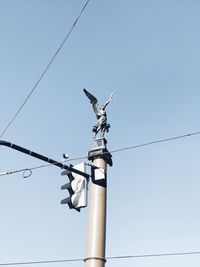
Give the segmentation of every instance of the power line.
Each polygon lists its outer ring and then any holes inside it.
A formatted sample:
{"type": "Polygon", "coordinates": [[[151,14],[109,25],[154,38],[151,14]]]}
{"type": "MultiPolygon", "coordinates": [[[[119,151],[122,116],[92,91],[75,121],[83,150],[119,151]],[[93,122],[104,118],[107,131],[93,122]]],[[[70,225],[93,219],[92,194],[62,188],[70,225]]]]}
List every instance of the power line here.
{"type": "Polygon", "coordinates": [[[200,131],[196,132],[195,132],[182,135],[177,136],[164,139],[160,139],[158,140],[152,141],[145,143],[137,145],[133,145],[133,146],[126,147],[111,151],[111,153],[115,153],[127,150],[134,149],[146,146],[153,145],[159,143],[173,141],[175,140],[184,138],[189,137],[196,135],[199,135],[200,133],[200,131]]]}
{"type": "Polygon", "coordinates": [[[40,261],[36,261],[22,262],[18,262],[4,263],[0,263],[0,266],[9,266],[24,265],[40,264],[55,263],[71,262],[79,262],[84,260],[82,259],[64,259],[62,260],[52,260],[40,261]]]}
{"type": "Polygon", "coordinates": [[[61,43],[60,45],[51,59],[44,70],[35,84],[27,96],[24,101],[19,108],[12,118],[3,131],[0,136],[1,139],[2,137],[14,121],[21,111],[35,90],[38,85],[45,75],[55,59],[60,51],[71,34],[81,16],[84,10],[88,4],[90,0],[87,0],[76,19],[69,30],[64,39],[61,43]]]}
{"type": "MultiPolygon", "coordinates": [[[[198,132],[194,132],[182,135],[171,137],[164,139],[160,139],[144,143],[136,145],[125,147],[110,151],[110,153],[116,153],[128,150],[136,149],[142,147],[156,144],[160,143],[173,141],[184,138],[193,136],[198,135],[200,134],[200,131],[196,131],[198,132]]],[[[25,168],[18,170],[0,173],[0,176],[9,175],[16,173],[22,172],[24,173],[23,176],[24,178],[28,178],[32,173],[33,170],[40,169],[45,167],[49,167],[54,165],[52,164],[45,164],[30,168],[25,168]],[[27,175],[26,172],[29,172],[27,175]]],[[[62,162],[67,162],[86,159],[89,157],[85,156],[81,156],[79,157],[73,158],[65,160],[62,162]]],[[[106,152],[102,154],[106,154],[109,152],[106,152]]]]}
{"type": "Polygon", "coordinates": [[[23,172],[23,178],[27,178],[31,176],[32,175],[32,171],[29,167],[29,169],[23,169],[12,171],[5,172],[1,172],[0,175],[1,176],[9,175],[21,172],[23,172]]]}
{"type": "Polygon", "coordinates": [[[200,254],[200,251],[197,251],[193,252],[183,252],[169,253],[153,254],[134,255],[117,256],[109,257],[105,258],[108,260],[121,259],[127,259],[138,258],[142,258],[159,257],[163,257],[176,256],[180,256],[195,255],[200,254]]]}
{"type": "MultiPolygon", "coordinates": [[[[132,255],[116,256],[106,257],[106,260],[111,260],[126,259],[143,258],[162,257],[181,256],[187,256],[196,255],[200,254],[200,251],[194,251],[192,252],[181,252],[169,253],[151,254],[132,255]]],[[[51,263],[55,263],[74,262],[80,262],[85,260],[81,258],[76,258],[78,259],[69,259],[51,260],[37,261],[19,262],[1,263],[0,262],[0,266],[9,266],[24,265],[43,264],[51,263]]]]}

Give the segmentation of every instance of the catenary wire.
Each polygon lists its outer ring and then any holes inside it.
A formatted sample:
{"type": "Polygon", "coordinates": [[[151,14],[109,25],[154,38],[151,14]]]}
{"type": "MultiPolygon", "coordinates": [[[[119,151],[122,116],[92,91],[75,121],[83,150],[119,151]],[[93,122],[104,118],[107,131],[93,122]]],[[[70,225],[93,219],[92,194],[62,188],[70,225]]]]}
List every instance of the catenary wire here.
{"type": "MultiPolygon", "coordinates": [[[[144,143],[136,145],[120,148],[115,150],[111,150],[110,153],[116,153],[128,150],[136,149],[142,147],[156,144],[160,143],[173,141],[184,138],[193,136],[198,135],[200,134],[200,131],[196,131],[198,132],[194,132],[177,136],[167,138],[163,139],[160,139],[144,143]]],[[[0,176],[9,175],[21,172],[25,172],[30,171],[30,175],[28,175],[25,177],[23,176],[24,178],[28,178],[32,173],[33,170],[40,169],[45,167],[54,166],[53,164],[45,164],[29,168],[25,168],[18,170],[0,173],[0,176]]],[[[83,157],[78,157],[65,160],[62,161],[63,163],[73,161],[86,159],[89,157],[85,156],[81,156],[83,157]]],[[[107,152],[105,152],[101,155],[109,153],[107,152]]]]}
{"type": "MultiPolygon", "coordinates": [[[[187,256],[196,255],[200,254],[200,251],[194,251],[190,252],[181,252],[169,253],[151,254],[132,255],[126,255],[118,256],[106,257],[106,260],[113,260],[126,259],[143,258],[162,257],[181,256],[187,256]]],[[[78,258],[76,259],[69,259],[51,260],[37,261],[19,262],[1,263],[0,262],[0,266],[9,266],[24,265],[43,264],[59,263],[70,262],[79,262],[84,261],[84,259],[78,258]]]]}
{"type": "Polygon", "coordinates": [[[76,19],[67,33],[64,39],[49,62],[46,67],[43,71],[39,78],[31,90],[28,94],[24,101],[19,108],[7,125],[3,131],[2,132],[0,136],[1,139],[2,137],[14,121],[21,111],[33,93],[37,87],[38,85],[45,75],[50,67],[65,43],[68,39],[76,25],[82,14],[84,10],[88,4],[90,0],[87,0],[84,5],[76,19]]]}

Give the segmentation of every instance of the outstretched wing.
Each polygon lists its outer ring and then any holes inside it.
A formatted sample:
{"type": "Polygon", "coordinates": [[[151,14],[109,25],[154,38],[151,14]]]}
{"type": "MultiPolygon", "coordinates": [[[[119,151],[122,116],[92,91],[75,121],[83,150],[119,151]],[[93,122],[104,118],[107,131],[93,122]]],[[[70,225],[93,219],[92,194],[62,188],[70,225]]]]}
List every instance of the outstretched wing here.
{"type": "Polygon", "coordinates": [[[98,102],[95,96],[94,96],[85,89],[83,89],[84,92],[86,96],[90,99],[90,103],[93,104],[93,105],[98,103],[98,102]]]}

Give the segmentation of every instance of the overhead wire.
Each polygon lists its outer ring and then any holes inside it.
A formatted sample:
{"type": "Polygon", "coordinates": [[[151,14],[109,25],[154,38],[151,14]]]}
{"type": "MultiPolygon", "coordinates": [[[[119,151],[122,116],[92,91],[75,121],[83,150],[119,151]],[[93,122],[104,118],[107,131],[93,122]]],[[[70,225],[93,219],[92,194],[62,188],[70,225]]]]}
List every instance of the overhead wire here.
{"type": "MultiPolygon", "coordinates": [[[[128,255],[116,256],[106,257],[106,260],[117,260],[122,259],[122,260],[126,259],[143,258],[162,257],[181,256],[187,256],[196,255],[200,254],[200,251],[193,251],[189,252],[184,252],[166,253],[150,254],[132,255],[128,255]]],[[[78,258],[76,259],[67,259],[53,260],[35,261],[30,261],[16,262],[4,263],[0,263],[0,266],[11,266],[24,265],[43,264],[59,263],[74,262],[80,262],[85,260],[82,258],[78,258]]]]}
{"type": "Polygon", "coordinates": [[[26,168],[27,169],[22,169],[18,170],[5,172],[1,172],[0,175],[1,176],[9,175],[21,172],[23,172],[23,178],[27,178],[31,176],[32,175],[32,171],[29,167],[28,169],[26,168]]]}
{"type": "Polygon", "coordinates": [[[151,145],[159,143],[173,141],[175,140],[184,138],[193,136],[195,135],[199,135],[200,133],[200,131],[198,131],[196,132],[190,133],[177,136],[167,138],[163,139],[156,140],[141,144],[137,145],[133,145],[133,146],[126,147],[111,151],[111,153],[115,153],[127,150],[134,149],[142,147],[151,145]]]}
{"type": "Polygon", "coordinates": [[[4,263],[0,263],[0,266],[10,266],[25,265],[41,264],[61,263],[65,262],[79,262],[84,260],[82,259],[64,259],[62,260],[50,260],[40,261],[36,261],[20,262],[16,262],[4,263]]]}
{"type": "Polygon", "coordinates": [[[60,51],[71,34],[80,18],[83,12],[88,4],[90,0],[87,0],[81,10],[79,14],[75,20],[71,27],[67,33],[65,37],[54,54],[40,76],[35,84],[28,94],[27,96],[17,111],[7,125],[2,132],[0,136],[1,139],[2,137],[14,121],[21,111],[29,99],[30,98],[40,82],[43,78],[54,61],[60,51]]]}
{"type": "MultiPolygon", "coordinates": [[[[53,56],[45,68],[35,84],[19,108],[0,135],[0,139],[2,137],[14,121],[21,111],[29,99],[32,95],[43,78],[51,66],[60,51],[71,34],[82,14],[84,10],[88,4],[90,0],[87,0],[84,5],[81,11],[69,30],[64,39],[61,43],[53,56]]],[[[139,258],[159,257],[180,256],[195,255],[200,254],[200,251],[193,251],[191,252],[183,252],[169,253],[153,254],[133,255],[111,256],[106,258],[106,260],[128,259],[139,258]]],[[[136,145],[125,147],[110,151],[110,153],[116,153],[124,151],[138,148],[155,144],[159,143],[172,141],[175,140],[200,134],[200,131],[195,132],[178,136],[157,140],[152,141],[136,145]]],[[[54,260],[34,261],[20,262],[0,263],[0,266],[8,266],[25,265],[57,263],[72,262],[77,262],[84,261],[84,259],[79,258],[75,259],[66,259],[54,260]]],[[[0,173],[0,176],[7,175],[15,174],[16,173],[23,172],[24,178],[28,178],[32,173],[32,169],[33,170],[39,169],[44,167],[53,166],[53,164],[46,164],[30,168],[26,168],[18,170],[0,173]],[[30,172],[27,175],[26,172],[30,172]]],[[[78,157],[66,160],[69,161],[73,161],[83,159],[87,159],[87,156],[78,157]]],[[[106,154],[109,152],[105,152],[101,154],[106,154]]]]}
{"type": "MultiPolygon", "coordinates": [[[[196,131],[198,132],[194,132],[181,135],[167,138],[163,139],[160,139],[148,142],[135,145],[121,148],[114,150],[109,151],[111,152],[103,152],[102,155],[108,154],[109,153],[113,154],[114,153],[118,153],[123,151],[135,149],[160,143],[173,141],[184,138],[193,136],[198,135],[200,134],[200,131],[196,131]]],[[[23,176],[24,178],[28,178],[32,173],[33,170],[40,169],[46,167],[55,166],[52,164],[44,164],[42,165],[41,165],[29,168],[25,168],[18,170],[0,173],[0,176],[9,175],[21,172],[25,172],[30,171],[30,175],[29,175],[25,177],[23,176]]],[[[62,161],[62,163],[67,162],[75,161],[79,160],[83,160],[89,158],[86,156],[82,156],[69,159],[71,158],[62,161]]]]}
{"type": "Polygon", "coordinates": [[[109,257],[105,258],[108,260],[121,259],[127,259],[138,258],[142,258],[159,257],[163,257],[176,256],[180,256],[195,255],[200,254],[200,251],[194,251],[192,252],[181,252],[169,253],[151,254],[135,255],[131,255],[117,256],[109,257]]]}

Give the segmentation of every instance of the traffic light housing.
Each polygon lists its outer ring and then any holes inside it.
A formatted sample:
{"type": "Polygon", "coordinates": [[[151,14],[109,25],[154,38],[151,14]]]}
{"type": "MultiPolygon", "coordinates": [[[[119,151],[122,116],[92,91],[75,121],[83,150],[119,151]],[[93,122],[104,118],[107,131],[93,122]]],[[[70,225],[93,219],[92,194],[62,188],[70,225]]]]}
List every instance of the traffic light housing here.
{"type": "MultiPolygon", "coordinates": [[[[74,209],[80,212],[80,209],[86,207],[87,205],[87,178],[81,175],[68,170],[64,170],[61,174],[62,175],[67,175],[69,179],[68,183],[61,186],[61,190],[63,190],[67,189],[69,193],[69,196],[61,201],[61,204],[68,204],[68,205],[70,209],[74,209]]],[[[84,173],[86,172],[86,168],[85,163],[79,163],[81,164],[74,165],[70,165],[71,168],[76,169],[84,173]]]]}

